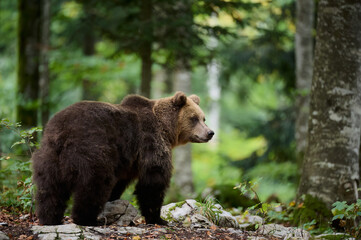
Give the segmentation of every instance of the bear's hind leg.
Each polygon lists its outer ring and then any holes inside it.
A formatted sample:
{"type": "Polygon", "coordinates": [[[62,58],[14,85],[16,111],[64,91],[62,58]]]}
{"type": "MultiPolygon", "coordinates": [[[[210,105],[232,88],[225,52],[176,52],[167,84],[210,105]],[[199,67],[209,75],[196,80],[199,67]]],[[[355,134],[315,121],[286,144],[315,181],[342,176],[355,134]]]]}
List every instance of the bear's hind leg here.
{"type": "Polygon", "coordinates": [[[70,196],[71,192],[71,187],[69,183],[61,180],[58,164],[58,156],[54,150],[45,145],[41,149],[35,152],[32,158],[33,164],[33,180],[37,188],[35,197],[36,203],[36,214],[39,219],[40,224],[47,225],[56,225],[61,224],[66,207],[66,203],[70,196]]]}
{"type": "Polygon", "coordinates": [[[39,219],[40,224],[45,225],[58,225],[62,223],[62,221],[66,207],[66,203],[70,196],[70,191],[62,190],[62,191],[58,188],[62,188],[59,185],[55,186],[44,186],[38,185],[38,189],[36,195],[36,201],[37,205],[36,212],[37,216],[39,219]]]}
{"type": "Polygon", "coordinates": [[[74,200],[72,213],[72,217],[75,223],[79,225],[88,226],[95,226],[99,225],[97,218],[103,208],[111,193],[112,188],[114,184],[109,178],[102,177],[98,175],[98,177],[93,177],[90,181],[86,181],[82,184],[78,184],[75,189],[74,194],[74,200]]]}

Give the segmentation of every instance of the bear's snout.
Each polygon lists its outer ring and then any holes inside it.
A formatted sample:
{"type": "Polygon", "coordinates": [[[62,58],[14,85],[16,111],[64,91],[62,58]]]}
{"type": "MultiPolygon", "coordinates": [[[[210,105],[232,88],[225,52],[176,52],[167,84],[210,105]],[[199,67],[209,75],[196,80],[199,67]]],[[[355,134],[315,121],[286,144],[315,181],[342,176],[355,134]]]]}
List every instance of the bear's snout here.
{"type": "Polygon", "coordinates": [[[213,132],[215,131],[210,130],[207,132],[207,136],[208,140],[211,140],[215,133],[213,132]]]}

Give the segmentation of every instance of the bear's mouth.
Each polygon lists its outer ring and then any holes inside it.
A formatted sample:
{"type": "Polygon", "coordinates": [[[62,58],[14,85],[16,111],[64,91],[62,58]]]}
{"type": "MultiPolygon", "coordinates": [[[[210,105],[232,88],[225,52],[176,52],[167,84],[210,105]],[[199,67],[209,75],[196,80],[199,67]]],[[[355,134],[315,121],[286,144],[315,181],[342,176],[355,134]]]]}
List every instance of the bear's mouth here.
{"type": "Polygon", "coordinates": [[[204,143],[209,141],[209,139],[210,141],[212,137],[208,138],[202,138],[196,135],[195,135],[191,137],[191,142],[194,143],[204,143]]]}

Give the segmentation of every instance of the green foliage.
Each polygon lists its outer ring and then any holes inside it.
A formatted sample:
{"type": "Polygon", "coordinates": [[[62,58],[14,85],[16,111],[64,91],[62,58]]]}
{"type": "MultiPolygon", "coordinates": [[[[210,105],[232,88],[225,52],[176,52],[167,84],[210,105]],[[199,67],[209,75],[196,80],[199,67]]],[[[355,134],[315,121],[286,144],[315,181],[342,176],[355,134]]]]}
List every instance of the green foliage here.
{"type": "Polygon", "coordinates": [[[339,224],[338,228],[344,228],[349,234],[357,239],[361,238],[361,225],[360,221],[361,213],[361,199],[356,199],[358,200],[354,203],[349,204],[348,205],[346,201],[338,201],[334,203],[333,204],[332,212],[334,216],[333,216],[332,220],[339,224]],[[357,220],[358,224],[357,226],[356,222],[357,220]]]}
{"type": "Polygon", "coordinates": [[[221,210],[216,204],[215,199],[208,197],[202,202],[198,202],[196,203],[201,214],[207,218],[209,220],[216,225],[220,224],[219,223],[219,214],[223,212],[221,210]]]}
{"type": "Polygon", "coordinates": [[[270,205],[267,203],[261,201],[257,192],[255,189],[256,186],[261,179],[259,179],[255,181],[250,181],[241,183],[233,188],[235,189],[239,189],[242,195],[250,196],[251,199],[255,199],[257,203],[252,206],[248,207],[248,210],[257,210],[256,212],[260,213],[261,214],[263,218],[265,218],[268,212],[270,205]]]}
{"type": "Polygon", "coordinates": [[[325,203],[317,198],[310,195],[306,195],[302,197],[303,202],[298,205],[294,210],[293,215],[293,221],[292,221],[294,225],[299,226],[309,227],[314,225],[318,232],[322,232],[329,228],[329,222],[332,216],[331,211],[327,207],[325,203]]]}
{"type": "Polygon", "coordinates": [[[240,190],[234,190],[234,183],[233,185],[229,184],[219,184],[212,187],[212,190],[209,194],[219,201],[225,208],[239,208],[241,207],[242,209],[250,207],[255,205],[258,203],[256,199],[252,198],[249,194],[242,194],[240,190]]]}
{"type": "MultiPolygon", "coordinates": [[[[32,197],[34,190],[34,186],[31,179],[31,170],[29,157],[17,156],[13,154],[8,154],[6,155],[1,155],[0,162],[2,167],[0,170],[0,183],[2,183],[1,199],[0,204],[16,209],[32,212],[33,210],[33,204],[32,197]]],[[[19,145],[24,145],[28,150],[30,156],[33,148],[37,145],[34,141],[34,135],[43,130],[39,127],[32,128],[28,130],[21,130],[21,123],[14,123],[7,119],[2,119],[0,123],[0,132],[6,129],[17,135],[19,139],[10,147],[13,148],[19,145]]]]}

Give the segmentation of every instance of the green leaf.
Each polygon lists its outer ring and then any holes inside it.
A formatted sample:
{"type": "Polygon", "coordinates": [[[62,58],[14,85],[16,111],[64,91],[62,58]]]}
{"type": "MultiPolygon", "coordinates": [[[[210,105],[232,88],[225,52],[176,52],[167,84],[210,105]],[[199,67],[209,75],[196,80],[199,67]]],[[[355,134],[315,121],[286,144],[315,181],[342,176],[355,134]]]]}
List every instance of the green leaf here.
{"type": "Polygon", "coordinates": [[[17,145],[24,144],[25,144],[25,139],[22,139],[22,140],[14,143],[11,147],[12,148],[17,145]]]}
{"type": "Polygon", "coordinates": [[[348,206],[346,202],[347,201],[341,201],[343,202],[338,201],[334,203],[333,202],[334,209],[337,210],[341,211],[342,210],[346,209],[348,206]]]}
{"type": "Polygon", "coordinates": [[[339,215],[335,215],[332,219],[333,220],[339,219],[343,219],[344,218],[344,214],[337,214],[339,215]]]}

